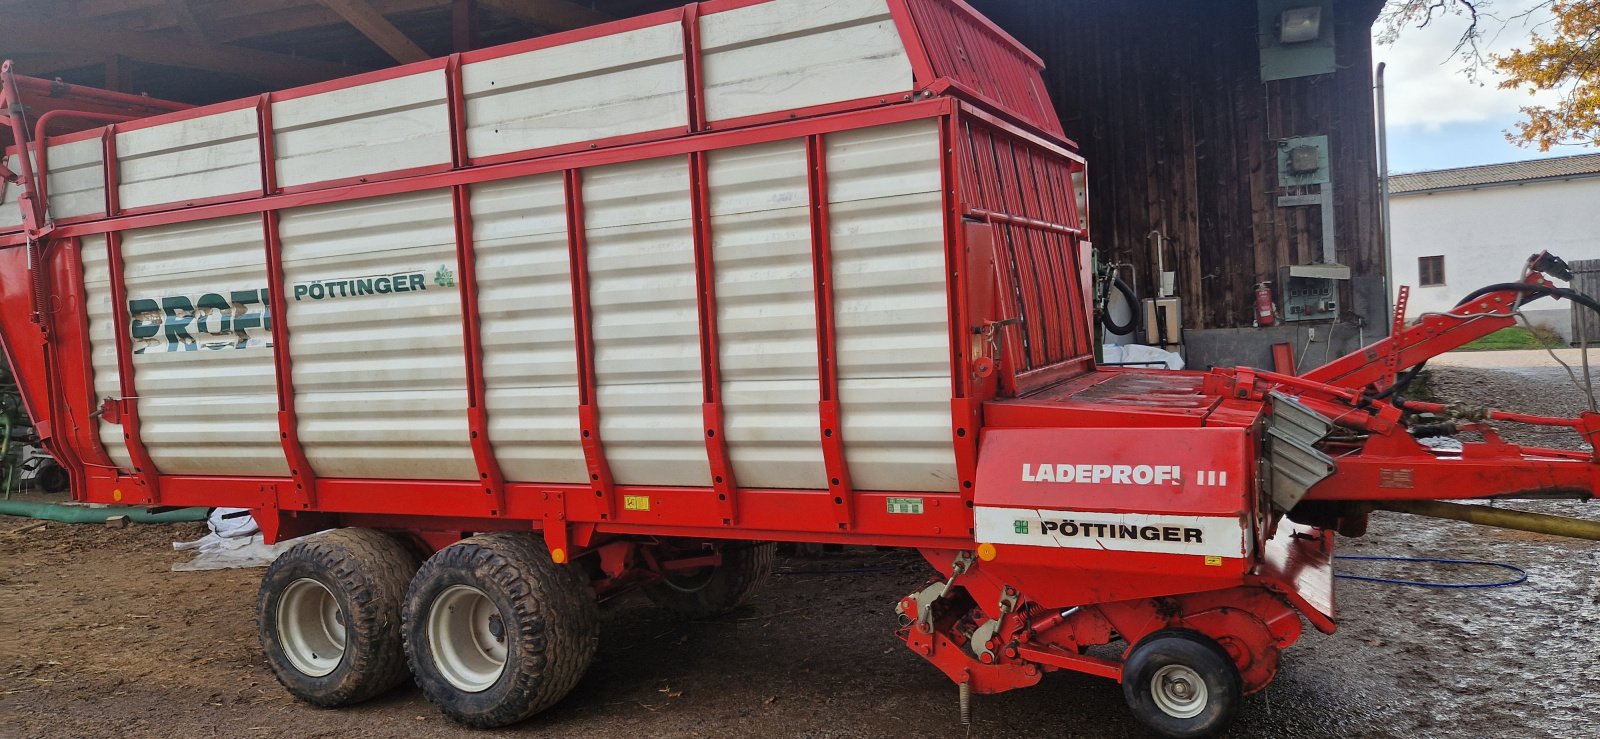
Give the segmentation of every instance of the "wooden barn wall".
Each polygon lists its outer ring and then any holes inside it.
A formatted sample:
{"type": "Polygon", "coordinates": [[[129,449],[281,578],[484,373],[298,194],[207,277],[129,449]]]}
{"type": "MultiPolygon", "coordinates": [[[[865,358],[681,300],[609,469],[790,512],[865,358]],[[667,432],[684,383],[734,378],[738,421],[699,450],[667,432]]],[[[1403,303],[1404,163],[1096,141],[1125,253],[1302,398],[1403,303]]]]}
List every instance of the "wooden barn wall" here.
{"type": "MultiPolygon", "coordinates": [[[[1105,257],[1137,266],[1140,297],[1151,295],[1155,272],[1150,232],[1159,231],[1171,238],[1166,267],[1177,271],[1177,293],[1184,298],[1188,329],[1250,327],[1253,286],[1264,279],[1277,283],[1279,266],[1321,261],[1321,213],[1317,206],[1277,208],[1277,196],[1316,192],[1316,188],[1278,188],[1277,151],[1281,139],[1329,134],[1337,226],[1337,257],[1358,280],[1383,278],[1369,32],[1380,2],[1351,0],[1336,5],[1337,74],[1261,83],[1255,0],[1121,0],[974,0],[972,4],[1041,55],[1047,66],[1046,79],[1069,136],[1078,141],[1089,163],[1091,236],[1105,257]]],[[[1384,307],[1356,304],[1348,288],[1342,301],[1348,312],[1381,313],[1384,307]]],[[[1386,326],[1383,315],[1364,315],[1369,326],[1386,326]]]]}

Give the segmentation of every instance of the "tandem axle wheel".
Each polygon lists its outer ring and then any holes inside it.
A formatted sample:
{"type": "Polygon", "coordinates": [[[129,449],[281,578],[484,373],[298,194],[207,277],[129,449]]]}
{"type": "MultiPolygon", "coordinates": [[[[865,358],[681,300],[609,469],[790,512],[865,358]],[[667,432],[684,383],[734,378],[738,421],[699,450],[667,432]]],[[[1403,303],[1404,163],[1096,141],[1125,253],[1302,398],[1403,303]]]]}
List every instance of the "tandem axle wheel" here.
{"type": "Polygon", "coordinates": [[[1242,681],[1234,662],[1223,648],[1210,638],[1196,632],[1183,629],[1163,629],[1147,636],[1130,650],[1123,666],[1122,685],[1127,705],[1141,723],[1163,736],[1181,738],[1214,736],[1226,728],[1233,720],[1243,697],[1242,681]]]}
{"type": "Polygon", "coordinates": [[[258,633],[269,667],[277,679],[297,698],[317,706],[334,707],[357,703],[375,697],[405,681],[407,674],[399,625],[400,604],[409,582],[418,565],[416,556],[400,541],[382,532],[365,529],[339,529],[304,539],[279,556],[266,571],[258,592],[257,617],[258,633]]]}

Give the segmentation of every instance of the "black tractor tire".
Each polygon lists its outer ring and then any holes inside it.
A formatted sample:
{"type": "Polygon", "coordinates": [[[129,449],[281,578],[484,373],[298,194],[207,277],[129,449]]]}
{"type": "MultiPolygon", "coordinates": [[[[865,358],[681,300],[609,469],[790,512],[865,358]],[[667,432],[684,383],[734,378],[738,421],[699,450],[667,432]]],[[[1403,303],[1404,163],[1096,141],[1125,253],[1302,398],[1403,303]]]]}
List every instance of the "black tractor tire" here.
{"type": "Polygon", "coordinates": [[[774,567],[777,545],[772,543],[731,542],[721,547],[722,564],[701,570],[664,578],[643,587],[642,591],[654,604],[687,619],[711,618],[731,611],[749,600],[771,575],[774,567]]]}
{"type": "Polygon", "coordinates": [[[70,486],[70,480],[67,471],[59,464],[52,460],[48,460],[42,463],[35,475],[36,486],[41,490],[47,493],[58,493],[66,491],[70,486]]]}
{"type": "Polygon", "coordinates": [[[470,728],[496,728],[520,722],[554,705],[575,687],[591,663],[598,648],[599,609],[592,589],[580,568],[555,563],[542,540],[532,534],[508,531],[472,536],[438,551],[423,564],[413,581],[402,609],[406,654],[417,684],[447,717],[470,728]],[[470,641],[484,632],[457,632],[450,625],[470,621],[474,602],[498,627],[499,673],[492,672],[494,663],[481,661],[488,652],[470,641]],[[489,676],[483,684],[463,685],[462,660],[473,660],[472,665],[490,665],[489,676]],[[436,651],[458,646],[450,655],[436,651]],[[456,603],[464,603],[458,616],[456,603]]]}
{"type": "Polygon", "coordinates": [[[418,566],[418,557],[408,546],[390,535],[371,529],[340,529],[312,536],[289,548],[268,567],[258,591],[257,614],[258,635],[269,667],[278,681],[296,698],[319,707],[336,707],[358,703],[376,697],[404,682],[408,674],[400,634],[400,611],[407,585],[418,566]],[[311,602],[304,599],[319,599],[326,607],[338,609],[335,621],[343,649],[315,631],[314,624],[302,607],[311,602]],[[332,653],[316,654],[319,645],[333,647],[332,653]],[[316,665],[307,672],[309,650],[316,665]]]}
{"type": "Polygon", "coordinates": [[[1164,629],[1145,637],[1130,652],[1123,666],[1122,684],[1126,702],[1138,720],[1159,735],[1179,739],[1217,736],[1233,722],[1243,697],[1241,678],[1236,665],[1223,648],[1211,639],[1197,632],[1181,629],[1164,629]]]}

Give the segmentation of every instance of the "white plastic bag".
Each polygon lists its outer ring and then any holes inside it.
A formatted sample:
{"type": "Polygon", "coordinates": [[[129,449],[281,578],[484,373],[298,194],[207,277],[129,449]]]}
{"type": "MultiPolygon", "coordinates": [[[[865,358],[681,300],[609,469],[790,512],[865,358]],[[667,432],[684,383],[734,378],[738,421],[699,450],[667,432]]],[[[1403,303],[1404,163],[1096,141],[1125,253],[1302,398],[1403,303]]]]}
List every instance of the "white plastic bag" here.
{"type": "Polygon", "coordinates": [[[197,555],[191,560],[173,565],[171,571],[196,571],[240,568],[263,567],[271,563],[288,546],[285,542],[277,545],[265,545],[263,536],[248,509],[217,508],[206,519],[210,532],[199,539],[188,542],[173,542],[173,548],[180,551],[195,550],[197,555]]]}

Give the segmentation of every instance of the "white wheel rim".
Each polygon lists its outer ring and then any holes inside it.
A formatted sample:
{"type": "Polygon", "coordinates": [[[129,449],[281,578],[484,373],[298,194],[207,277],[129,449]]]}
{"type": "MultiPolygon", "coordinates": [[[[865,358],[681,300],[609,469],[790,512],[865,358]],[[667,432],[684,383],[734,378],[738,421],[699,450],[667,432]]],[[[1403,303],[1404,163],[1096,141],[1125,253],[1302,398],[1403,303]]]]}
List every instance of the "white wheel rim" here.
{"type": "Polygon", "coordinates": [[[428,618],[428,640],[434,663],[443,677],[456,688],[468,692],[481,692],[496,684],[504,672],[507,655],[506,628],[498,608],[483,591],[469,585],[456,585],[447,589],[432,602],[428,618]]]}
{"type": "Polygon", "coordinates": [[[1166,665],[1151,677],[1151,694],[1157,707],[1171,717],[1181,719],[1193,718],[1204,710],[1208,701],[1208,692],[1205,682],[1196,671],[1185,665],[1166,665]]]}
{"type": "Polygon", "coordinates": [[[336,670],[346,652],[346,632],[345,619],[338,603],[329,589],[315,579],[303,578],[290,583],[279,600],[277,610],[277,630],[278,642],[289,661],[297,670],[311,677],[322,677],[336,670]]]}

